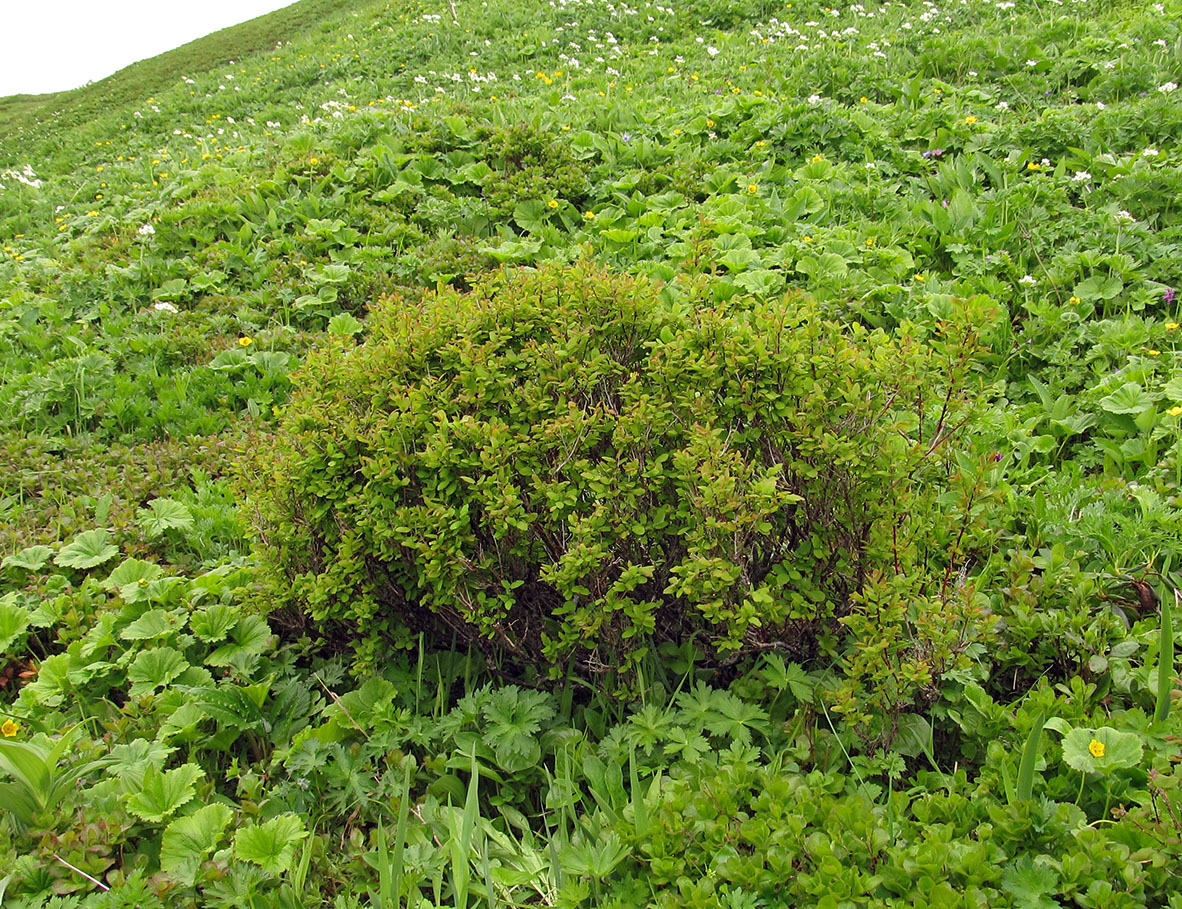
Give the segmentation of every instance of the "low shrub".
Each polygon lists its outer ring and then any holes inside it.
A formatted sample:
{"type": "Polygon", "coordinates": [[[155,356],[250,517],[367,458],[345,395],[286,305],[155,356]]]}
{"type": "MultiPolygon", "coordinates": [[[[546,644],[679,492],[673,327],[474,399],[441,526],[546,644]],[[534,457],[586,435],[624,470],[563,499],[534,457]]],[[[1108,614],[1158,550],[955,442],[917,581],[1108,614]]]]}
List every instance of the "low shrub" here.
{"type": "Polygon", "coordinates": [[[896,336],[824,320],[810,301],[792,297],[766,302],[736,298],[717,306],[669,304],[656,287],[639,280],[581,267],[493,275],[465,294],[445,289],[420,301],[386,300],[374,307],[366,344],[329,349],[309,359],[272,449],[260,452],[245,474],[263,557],[279,582],[270,596],[353,638],[361,663],[372,661],[382,643],[406,641],[408,631],[443,631],[512,665],[592,675],[622,670],[600,681],[609,686],[627,678],[656,642],[697,640],[716,662],[771,648],[804,658],[814,653],[871,575],[881,571],[923,579],[953,544],[938,496],[949,476],[947,446],[964,420],[974,332],[966,328],[923,343],[903,328],[896,336]]]}

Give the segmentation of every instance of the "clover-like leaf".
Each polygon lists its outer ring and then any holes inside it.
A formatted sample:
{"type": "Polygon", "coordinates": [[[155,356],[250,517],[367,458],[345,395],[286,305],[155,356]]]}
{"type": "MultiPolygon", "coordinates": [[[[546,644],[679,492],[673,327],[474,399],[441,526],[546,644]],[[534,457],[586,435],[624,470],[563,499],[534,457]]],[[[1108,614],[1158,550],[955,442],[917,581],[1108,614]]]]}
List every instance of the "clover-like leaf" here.
{"type": "Polygon", "coordinates": [[[239,860],[251,862],[273,874],[282,873],[291,867],[296,846],[307,834],[301,819],[293,814],[282,814],[263,824],[241,828],[235,836],[233,846],[235,855],[239,860]]]}
{"type": "Polygon", "coordinates": [[[54,558],[54,563],[62,567],[86,569],[102,564],[118,554],[118,547],[111,543],[108,532],[103,528],[82,532],[69,544],[61,549],[54,558]]]}

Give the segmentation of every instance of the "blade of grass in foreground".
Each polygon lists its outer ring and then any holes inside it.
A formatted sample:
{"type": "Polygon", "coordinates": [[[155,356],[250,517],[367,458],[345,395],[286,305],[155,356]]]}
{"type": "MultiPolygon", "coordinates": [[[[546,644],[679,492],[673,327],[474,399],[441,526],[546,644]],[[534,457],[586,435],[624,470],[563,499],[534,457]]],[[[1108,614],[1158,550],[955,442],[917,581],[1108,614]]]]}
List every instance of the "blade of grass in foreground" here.
{"type": "Polygon", "coordinates": [[[1046,719],[1045,714],[1041,714],[1036,720],[1031,730],[1024,747],[1019,769],[1015,792],[1016,800],[1021,801],[1031,800],[1036,766],[1043,727],[1046,719]]]}
{"type": "MultiPolygon", "coordinates": [[[[1159,656],[1157,678],[1157,688],[1154,718],[1155,722],[1164,722],[1169,714],[1174,672],[1174,655],[1173,606],[1164,595],[1161,599],[1160,618],[1159,656]]],[[[1177,588],[1173,591],[1175,603],[1179,596],[1177,588]]]]}

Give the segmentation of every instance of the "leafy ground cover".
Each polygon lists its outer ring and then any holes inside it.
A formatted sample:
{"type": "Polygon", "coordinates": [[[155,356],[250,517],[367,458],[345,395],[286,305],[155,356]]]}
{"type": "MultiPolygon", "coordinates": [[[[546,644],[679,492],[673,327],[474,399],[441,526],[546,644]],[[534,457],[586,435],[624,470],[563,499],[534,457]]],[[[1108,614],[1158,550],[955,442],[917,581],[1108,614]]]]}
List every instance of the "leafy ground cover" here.
{"type": "Polygon", "coordinates": [[[310,0],[62,97],[0,100],[0,634],[3,900],[16,906],[578,906],[981,905],[1178,906],[1182,818],[1175,648],[1182,482],[1180,311],[1182,6],[1169,3],[896,2],[848,5],[700,0],[670,6],[589,1],[326,4],[310,0]],[[959,319],[978,333],[963,379],[935,381],[902,431],[930,439],[942,403],[971,392],[971,418],[939,457],[941,530],[923,555],[930,583],[894,564],[832,601],[825,645],[803,652],[733,639],[727,653],[654,631],[624,697],[575,674],[549,681],[436,634],[398,634],[399,648],[351,647],[346,635],[277,602],[273,562],[252,550],[253,485],[234,472],[282,447],[330,366],[383,355],[369,309],[385,323],[471,291],[500,269],[634,275],[669,313],[741,311],[804,293],[827,323],[940,349],[959,319]]]}

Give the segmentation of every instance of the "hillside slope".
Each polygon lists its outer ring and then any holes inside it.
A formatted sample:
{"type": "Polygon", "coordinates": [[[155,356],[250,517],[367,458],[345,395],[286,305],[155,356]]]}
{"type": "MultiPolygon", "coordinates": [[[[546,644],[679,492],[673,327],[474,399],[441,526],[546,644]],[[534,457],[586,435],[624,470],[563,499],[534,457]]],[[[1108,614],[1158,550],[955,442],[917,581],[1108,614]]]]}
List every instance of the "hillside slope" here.
{"type": "MultiPolygon", "coordinates": [[[[408,905],[774,906],[779,905],[1170,905],[1176,898],[1178,764],[1171,606],[1182,584],[1182,361],[1177,358],[1182,277],[1182,3],[1071,1],[1034,6],[981,0],[852,3],[692,0],[674,5],[593,0],[305,1],[60,96],[0,99],[0,558],[0,682],[10,719],[0,723],[0,767],[9,777],[0,836],[5,904],[176,905],[408,905]],[[276,579],[260,576],[232,474],[245,453],[266,459],[308,352],[350,351],[367,342],[370,307],[410,312],[438,288],[469,289],[500,269],[557,268],[581,261],[652,282],[669,313],[805,296],[856,339],[870,329],[935,350],[958,317],[978,328],[981,352],[961,366],[975,397],[964,448],[939,460],[960,523],[926,559],[939,576],[854,592],[814,652],[741,646],[715,674],[695,670],[696,642],[657,641],[642,663],[638,704],[616,701],[583,680],[547,685],[424,636],[415,652],[351,651],[349,634],[283,611],[264,618],[276,579]]],[[[885,412],[938,447],[949,387],[885,412]]]]}

